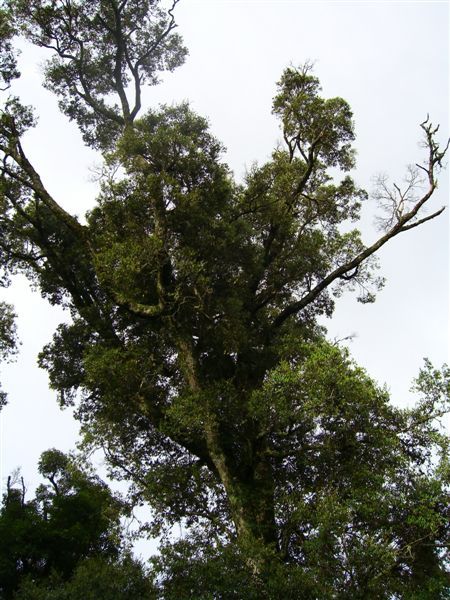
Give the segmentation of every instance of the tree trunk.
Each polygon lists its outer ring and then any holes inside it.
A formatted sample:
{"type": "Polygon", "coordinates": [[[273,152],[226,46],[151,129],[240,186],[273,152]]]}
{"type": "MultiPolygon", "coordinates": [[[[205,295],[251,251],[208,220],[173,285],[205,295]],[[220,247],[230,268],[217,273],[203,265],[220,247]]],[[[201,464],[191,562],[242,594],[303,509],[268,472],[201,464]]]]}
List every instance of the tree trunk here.
{"type": "MultiPolygon", "coordinates": [[[[232,519],[235,525],[238,541],[247,548],[267,547],[276,550],[277,545],[274,502],[274,484],[271,465],[263,449],[259,449],[251,464],[243,468],[231,466],[235,461],[229,460],[223,446],[219,429],[219,424],[214,409],[207,406],[204,433],[208,453],[216,471],[225,489],[229,504],[232,519]]],[[[178,339],[179,359],[180,367],[188,384],[192,391],[197,392],[201,391],[196,361],[191,342],[180,335],[178,339]]],[[[252,566],[256,568],[254,560],[252,566]]]]}
{"type": "Polygon", "coordinates": [[[229,467],[229,462],[221,446],[217,425],[214,424],[214,418],[212,415],[206,427],[206,437],[209,453],[226,492],[230,506],[231,514],[235,525],[238,538],[247,543],[256,542],[276,548],[277,544],[274,503],[274,485],[271,468],[267,459],[263,458],[251,466],[239,472],[229,467]]]}

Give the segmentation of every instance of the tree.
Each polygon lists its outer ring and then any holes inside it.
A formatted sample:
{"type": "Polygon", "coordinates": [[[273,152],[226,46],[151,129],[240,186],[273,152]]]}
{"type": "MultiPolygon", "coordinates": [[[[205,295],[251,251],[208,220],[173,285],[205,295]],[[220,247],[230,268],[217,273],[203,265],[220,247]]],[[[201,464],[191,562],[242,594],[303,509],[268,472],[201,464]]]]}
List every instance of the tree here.
{"type": "MultiPolygon", "coordinates": [[[[0,515],[0,530],[2,541],[0,552],[0,597],[6,600],[13,597],[22,585],[28,590],[24,597],[31,597],[31,589],[44,587],[50,582],[58,581],[61,586],[74,577],[78,580],[84,571],[101,570],[120,571],[119,553],[123,544],[119,520],[123,510],[122,504],[99,478],[80,469],[70,457],[54,449],[42,453],[38,471],[48,480],[48,484],[38,487],[34,500],[26,500],[26,491],[23,478],[10,476],[0,515]],[[101,559],[97,564],[94,559],[101,559]]],[[[124,568],[127,563],[132,571],[134,563],[125,557],[124,568]]]]}
{"type": "MultiPolygon", "coordinates": [[[[18,343],[16,325],[15,320],[16,316],[14,313],[12,306],[4,302],[0,302],[0,360],[5,361],[11,360],[14,356],[17,350],[18,343]]],[[[0,411],[6,402],[7,394],[0,389],[0,411]]]]}
{"type": "Polygon", "coordinates": [[[448,439],[439,433],[431,418],[448,411],[449,370],[439,373],[428,362],[416,383],[416,389],[422,396],[421,403],[413,410],[398,410],[390,405],[386,390],[381,389],[337,347],[324,342],[308,349],[297,368],[285,362],[272,372],[252,400],[252,409],[272,437],[271,453],[275,476],[275,498],[278,551],[276,557],[270,554],[270,549],[222,541],[211,549],[202,531],[166,547],[154,565],[164,579],[164,598],[212,598],[219,589],[222,598],[393,598],[448,598],[449,576],[447,571],[449,526],[448,439]],[[248,566],[248,556],[266,558],[262,576],[255,578],[248,566]],[[436,455],[441,457],[436,468],[436,455]]]}
{"type": "MultiPolygon", "coordinates": [[[[390,188],[380,179],[379,200],[387,213],[381,238],[366,247],[357,228],[345,231],[342,224],[357,221],[361,202],[368,196],[348,175],[354,164],[352,112],[343,98],[325,99],[310,66],[285,69],[272,108],[280,120],[285,145],[275,150],[269,162],[253,169],[239,186],[221,159],[222,145],[209,133],[207,122],[185,105],[150,109],[140,118],[142,84],[156,82],[159,71],[180,65],[187,53],[174,29],[175,0],[166,13],[157,2],[11,0],[5,3],[3,43],[9,54],[14,30],[53,53],[45,69],[45,85],[59,96],[61,110],[78,124],[86,143],[102,152],[105,167],[100,197],[83,225],[51,196],[23,149],[21,137],[34,122],[31,110],[12,97],[6,101],[0,128],[2,198],[2,264],[7,272],[25,272],[51,303],[69,307],[73,323],[61,325],[40,358],[63,405],[76,404],[87,446],[103,447],[113,473],[132,480],[135,501],[148,500],[156,512],[152,530],[159,532],[181,522],[194,536],[164,553],[160,561],[167,598],[243,594],[256,598],[285,588],[308,597],[387,597],[398,592],[409,598],[428,585],[431,599],[445,586],[445,535],[446,444],[433,427],[442,398],[448,393],[448,371],[431,376],[430,365],[421,377],[428,399],[418,411],[400,412],[389,406],[386,394],[352,363],[344,351],[326,342],[316,319],[333,313],[334,297],[346,290],[358,290],[360,302],[372,301],[382,282],[375,275],[375,253],[389,240],[440,215],[443,209],[424,216],[423,210],[435,191],[445,152],[436,141],[437,128],[427,118],[421,125],[427,154],[424,163],[411,169],[406,189],[390,188]],[[210,573],[223,573],[223,588],[214,588],[210,573]],[[432,449],[442,454],[442,465],[435,470],[432,449]],[[216,541],[213,550],[205,550],[205,536],[216,541]],[[185,587],[188,566],[194,591],[185,587]]],[[[7,86],[18,73],[14,62],[8,58],[3,77],[7,86]]]]}

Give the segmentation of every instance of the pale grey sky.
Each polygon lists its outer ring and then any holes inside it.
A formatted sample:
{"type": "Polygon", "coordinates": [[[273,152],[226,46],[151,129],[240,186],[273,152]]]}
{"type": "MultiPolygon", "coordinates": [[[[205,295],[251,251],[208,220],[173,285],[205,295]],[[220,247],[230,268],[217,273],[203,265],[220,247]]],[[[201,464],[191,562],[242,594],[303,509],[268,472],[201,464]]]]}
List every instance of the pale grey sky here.
{"type": "MultiPolygon", "coordinates": [[[[429,112],[432,121],[441,123],[442,141],[449,132],[448,105],[448,72],[449,6],[447,2],[342,2],[338,0],[327,2],[241,0],[181,0],[176,12],[180,30],[191,53],[185,66],[166,76],[162,84],[145,92],[147,106],[189,99],[195,111],[208,117],[213,131],[227,148],[226,158],[238,179],[255,160],[261,163],[268,159],[280,136],[270,108],[276,82],[285,66],[313,61],[326,96],[343,96],[353,108],[357,135],[358,164],[354,176],[359,184],[370,190],[373,176],[384,171],[400,182],[407,164],[422,161],[419,124],[429,112]]],[[[399,236],[379,253],[382,274],[387,277],[387,284],[374,305],[360,306],[350,294],[339,300],[334,318],[326,323],[331,337],[357,336],[349,346],[356,359],[377,381],[388,384],[395,402],[403,404],[411,400],[408,389],[426,355],[438,366],[448,359],[448,240],[449,211],[440,218],[399,236]]],[[[36,465],[40,453],[51,446],[66,450],[74,447],[78,429],[69,412],[59,412],[54,393],[48,390],[46,373],[36,367],[36,356],[63,316],[48,306],[37,293],[31,293],[22,278],[2,296],[16,305],[22,349],[16,364],[1,367],[3,388],[9,393],[9,404],[1,414],[2,478],[19,465],[31,490],[37,482],[36,465]]],[[[40,125],[26,138],[26,148],[51,192],[68,209],[81,216],[95,201],[96,185],[89,181],[89,170],[98,159],[94,153],[84,148],[75,126],[56,113],[56,99],[39,86],[39,68],[32,62],[40,53],[24,51],[23,76],[17,87],[25,102],[36,105],[40,125]]],[[[367,243],[378,234],[371,224],[377,208],[370,202],[364,210],[363,228],[367,243]]],[[[448,171],[444,173],[429,212],[448,202],[448,171]]]]}

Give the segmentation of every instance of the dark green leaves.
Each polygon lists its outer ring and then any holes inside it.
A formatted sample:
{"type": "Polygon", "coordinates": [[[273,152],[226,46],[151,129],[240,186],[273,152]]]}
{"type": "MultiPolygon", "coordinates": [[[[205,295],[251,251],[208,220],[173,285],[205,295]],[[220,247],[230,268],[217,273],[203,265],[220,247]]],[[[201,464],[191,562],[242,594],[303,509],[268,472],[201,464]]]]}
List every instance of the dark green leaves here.
{"type": "Polygon", "coordinates": [[[3,91],[8,88],[13,80],[20,76],[17,66],[17,53],[14,48],[12,43],[12,39],[14,35],[14,30],[12,25],[10,13],[4,8],[0,8],[0,87],[3,91]]]}
{"type": "Polygon", "coordinates": [[[284,137],[289,149],[291,157],[298,154],[308,163],[313,160],[319,159],[327,166],[337,166],[346,172],[354,166],[354,155],[350,145],[354,138],[352,113],[347,102],[341,98],[324,99],[319,96],[320,87],[319,80],[310,74],[311,67],[307,65],[299,69],[289,68],[285,70],[278,86],[278,91],[273,104],[273,111],[281,120],[284,137]]]}
{"type": "Polygon", "coordinates": [[[120,503],[101,480],[78,467],[73,459],[59,451],[52,449],[43,453],[39,465],[39,470],[48,480],[50,484],[38,486],[34,500],[27,500],[23,479],[9,477],[7,489],[0,512],[0,532],[2,543],[0,550],[0,597],[5,600],[15,597],[15,593],[20,586],[30,584],[65,582],[72,577],[80,562],[93,557],[102,558],[106,563],[116,561],[120,546],[119,519],[122,508],[120,503]]]}
{"type": "MultiPolygon", "coordinates": [[[[15,319],[17,319],[12,306],[4,302],[0,302],[0,360],[3,361],[7,360],[14,356],[17,350],[18,342],[15,319]]],[[[6,393],[0,390],[0,411],[6,402],[6,393]]]]}
{"type": "Polygon", "coordinates": [[[33,44],[53,50],[54,56],[47,63],[45,70],[46,86],[60,97],[60,109],[70,118],[77,122],[87,143],[97,148],[109,148],[125,125],[133,121],[141,106],[141,88],[145,83],[152,85],[157,84],[159,73],[166,70],[170,71],[183,63],[186,53],[179,36],[172,31],[176,27],[172,11],[166,12],[158,6],[159,2],[126,0],[121,2],[116,0],[94,1],[73,0],[56,2],[45,0],[22,1],[13,0],[9,2],[18,27],[33,44]]]}
{"type": "MultiPolygon", "coordinates": [[[[50,301],[69,307],[73,322],[61,326],[39,357],[63,405],[74,404],[86,452],[102,448],[113,476],[131,481],[130,504],[150,503],[154,511],[145,530],[170,536],[176,523],[184,527],[186,539],[164,549],[156,564],[158,593],[165,598],[383,598],[439,597],[445,592],[448,528],[448,442],[435,423],[447,407],[448,371],[439,374],[428,364],[416,383],[424,397],[416,409],[401,412],[390,405],[386,394],[338,347],[327,342],[316,318],[334,313],[334,297],[346,290],[358,291],[360,301],[372,301],[383,280],[374,277],[374,254],[395,235],[439,215],[442,210],[422,219],[417,214],[436,188],[435,172],[446,153],[435,143],[436,127],[423,122],[428,157],[424,165],[430,189],[405,213],[393,200],[389,230],[367,248],[358,229],[349,229],[367,195],[348,175],[354,164],[352,112],[343,98],[322,98],[319,82],[308,66],[283,72],[272,109],[281,122],[285,146],[276,148],[267,164],[253,167],[242,184],[237,184],[222,158],[222,146],[211,133],[207,122],[184,104],[150,109],[139,119],[142,85],[157,83],[158,74],[182,63],[186,52],[174,30],[174,1],[166,13],[156,0],[8,0],[15,28],[34,44],[52,51],[45,68],[45,85],[59,97],[61,110],[78,124],[87,143],[103,152],[105,163],[100,195],[83,226],[50,196],[19,140],[33,121],[30,111],[11,98],[0,120],[1,264],[7,275],[22,270],[50,301]]],[[[85,473],[60,452],[44,453],[39,467],[51,484],[39,490],[35,503],[26,503],[18,489],[11,496],[32,546],[27,547],[31,575],[55,566],[55,579],[23,584],[22,597],[91,597],[90,573],[98,565],[97,597],[139,597],[143,589],[133,564],[116,563],[118,506],[102,482],[85,473]],[[43,550],[30,532],[36,523],[51,534],[43,550]],[[136,588],[121,586],[128,574],[136,588]]],[[[6,13],[0,13],[0,36],[5,59],[0,65],[6,84],[16,75],[10,41],[14,29],[6,13]]],[[[8,315],[5,311],[5,352],[15,341],[8,315]]]]}

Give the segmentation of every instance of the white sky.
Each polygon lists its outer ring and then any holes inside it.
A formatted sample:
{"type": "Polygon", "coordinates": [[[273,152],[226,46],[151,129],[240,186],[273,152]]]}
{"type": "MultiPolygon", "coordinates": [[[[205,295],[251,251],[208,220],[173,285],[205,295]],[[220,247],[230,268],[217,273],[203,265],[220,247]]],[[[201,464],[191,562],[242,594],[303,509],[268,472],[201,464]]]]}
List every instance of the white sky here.
{"type": "MultiPolygon", "coordinates": [[[[407,164],[422,161],[419,123],[429,114],[434,122],[441,123],[442,141],[449,132],[448,105],[448,72],[449,6],[447,2],[318,2],[270,0],[181,0],[176,12],[180,31],[190,52],[186,65],[165,77],[165,83],[145,93],[146,106],[189,99],[195,110],[209,118],[212,130],[227,147],[226,158],[238,179],[255,160],[261,163],[268,159],[280,135],[270,109],[276,82],[285,66],[313,61],[326,96],[343,96],[353,108],[357,135],[358,165],[354,175],[360,185],[370,190],[373,175],[385,171],[400,183],[407,164]]],[[[380,252],[381,272],[388,280],[374,305],[359,305],[350,294],[339,300],[334,318],[327,322],[331,338],[357,334],[350,347],[355,358],[376,380],[389,386],[394,401],[402,405],[411,400],[408,389],[426,355],[438,366],[448,359],[448,210],[440,218],[399,236],[380,252]]],[[[48,386],[46,373],[36,367],[36,356],[61,319],[61,311],[50,308],[37,293],[31,293],[23,278],[2,294],[3,298],[15,304],[22,347],[17,363],[1,367],[1,383],[9,395],[9,405],[1,412],[1,466],[3,479],[19,465],[31,490],[37,484],[36,465],[40,452],[53,446],[66,451],[74,447],[78,429],[69,411],[61,412],[48,386]]],[[[39,126],[26,139],[26,149],[56,200],[80,216],[93,204],[97,188],[89,179],[89,170],[97,160],[95,153],[84,148],[75,126],[56,113],[56,99],[39,86],[39,70],[32,62],[39,52],[24,52],[23,76],[17,87],[25,102],[35,105],[40,116],[39,126]]],[[[448,171],[443,173],[430,213],[448,202],[448,171]]],[[[367,243],[374,239],[377,231],[371,226],[376,207],[370,202],[364,212],[363,229],[367,243]]]]}

